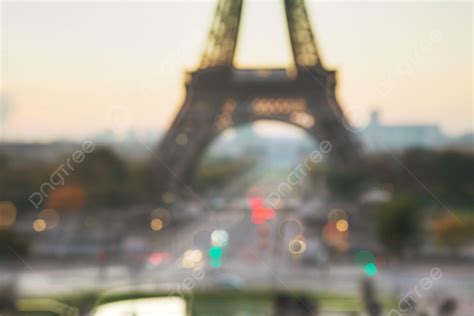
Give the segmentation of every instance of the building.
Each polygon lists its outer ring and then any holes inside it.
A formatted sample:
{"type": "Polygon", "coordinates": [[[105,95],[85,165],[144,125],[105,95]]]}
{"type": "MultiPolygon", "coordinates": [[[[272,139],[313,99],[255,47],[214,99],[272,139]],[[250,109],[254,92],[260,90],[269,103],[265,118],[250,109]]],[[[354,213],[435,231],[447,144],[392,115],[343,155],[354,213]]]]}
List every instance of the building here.
{"type": "Polygon", "coordinates": [[[362,130],[362,138],[366,145],[368,150],[377,151],[383,151],[387,149],[393,149],[398,150],[413,147],[436,147],[442,145],[447,141],[447,137],[442,132],[438,125],[384,125],[380,120],[380,115],[378,111],[373,111],[370,117],[370,121],[366,128],[362,130]]]}

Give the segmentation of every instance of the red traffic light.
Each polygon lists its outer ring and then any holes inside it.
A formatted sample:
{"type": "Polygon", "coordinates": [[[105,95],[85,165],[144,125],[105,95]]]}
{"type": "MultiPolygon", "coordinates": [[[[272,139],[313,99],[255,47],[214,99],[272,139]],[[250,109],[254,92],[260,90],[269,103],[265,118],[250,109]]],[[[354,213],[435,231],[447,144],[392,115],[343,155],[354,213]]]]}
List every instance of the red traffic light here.
{"type": "Polygon", "coordinates": [[[275,211],[271,208],[264,206],[263,199],[260,197],[251,197],[249,201],[250,206],[251,210],[251,214],[252,222],[257,225],[265,223],[267,221],[275,218],[275,211]]]}

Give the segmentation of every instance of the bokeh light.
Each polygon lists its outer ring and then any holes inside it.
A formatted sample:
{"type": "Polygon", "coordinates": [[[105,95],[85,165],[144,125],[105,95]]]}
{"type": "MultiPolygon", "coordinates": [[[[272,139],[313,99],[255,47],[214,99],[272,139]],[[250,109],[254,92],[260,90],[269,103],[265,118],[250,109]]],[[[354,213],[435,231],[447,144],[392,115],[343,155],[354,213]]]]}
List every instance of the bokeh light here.
{"type": "Polygon", "coordinates": [[[347,212],[343,210],[338,208],[334,208],[327,214],[328,221],[324,227],[322,234],[324,239],[327,244],[342,252],[347,251],[349,247],[348,240],[348,232],[349,228],[348,217],[347,212]]]}
{"type": "Polygon", "coordinates": [[[325,242],[329,245],[334,247],[340,251],[346,251],[348,248],[348,243],[347,239],[348,237],[348,231],[342,231],[337,229],[337,222],[331,221],[324,226],[322,234],[325,242]]]}
{"type": "Polygon", "coordinates": [[[163,227],[163,223],[161,219],[157,218],[156,218],[151,221],[150,226],[153,231],[160,231],[163,227]]]}
{"type": "Polygon", "coordinates": [[[209,249],[210,265],[213,268],[218,268],[222,266],[222,260],[223,250],[221,247],[213,246],[209,249]]]}
{"type": "Polygon", "coordinates": [[[362,267],[364,273],[368,276],[375,276],[378,272],[378,266],[376,260],[376,256],[371,252],[367,250],[362,250],[357,252],[355,256],[354,263],[358,266],[362,267]]]}
{"type": "Polygon", "coordinates": [[[222,247],[223,247],[227,246],[228,242],[228,233],[224,230],[216,230],[212,232],[211,237],[211,243],[213,246],[222,247]]]}
{"type": "Polygon", "coordinates": [[[169,253],[163,252],[155,252],[149,255],[148,262],[150,265],[158,265],[163,263],[169,261],[170,257],[171,257],[169,253]]]}
{"type": "Polygon", "coordinates": [[[47,226],[46,222],[42,219],[36,219],[33,223],[33,228],[36,232],[40,232],[44,231],[47,227],[47,226]]]}
{"type": "Polygon", "coordinates": [[[221,258],[223,253],[223,252],[222,248],[214,246],[210,248],[209,253],[210,257],[213,258],[221,258]]]}
{"type": "Polygon", "coordinates": [[[0,204],[0,229],[4,229],[9,227],[15,223],[17,211],[15,206],[12,202],[8,201],[1,201],[0,204]]]}
{"type": "Polygon", "coordinates": [[[297,237],[297,238],[290,241],[288,248],[291,254],[295,255],[304,253],[306,250],[306,244],[303,238],[301,237],[297,237]]]}
{"type": "Polygon", "coordinates": [[[338,219],[336,223],[336,229],[340,232],[346,232],[348,229],[349,225],[347,221],[348,220],[342,219],[338,219]]]}
{"type": "Polygon", "coordinates": [[[371,277],[376,275],[378,271],[377,266],[375,263],[369,262],[371,263],[367,263],[364,267],[364,272],[367,276],[371,276],[371,277]]]}
{"type": "Polygon", "coordinates": [[[189,249],[184,253],[181,261],[181,265],[183,268],[190,269],[194,268],[202,261],[203,257],[203,256],[202,252],[198,249],[189,249]]]}
{"type": "Polygon", "coordinates": [[[251,218],[253,223],[257,225],[260,225],[275,218],[276,214],[274,210],[270,207],[266,207],[263,199],[259,196],[253,196],[249,198],[249,204],[251,212],[251,218]]]}

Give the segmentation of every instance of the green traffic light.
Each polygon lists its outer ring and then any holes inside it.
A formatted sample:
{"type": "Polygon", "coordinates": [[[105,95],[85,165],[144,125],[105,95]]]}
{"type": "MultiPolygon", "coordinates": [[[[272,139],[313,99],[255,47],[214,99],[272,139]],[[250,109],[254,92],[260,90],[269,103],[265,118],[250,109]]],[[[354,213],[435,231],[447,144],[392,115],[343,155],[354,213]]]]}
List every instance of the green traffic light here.
{"type": "Polygon", "coordinates": [[[210,262],[210,266],[213,268],[220,268],[222,265],[222,261],[221,259],[223,254],[223,250],[222,248],[217,246],[214,246],[209,249],[210,262]]]}
{"type": "Polygon", "coordinates": [[[212,247],[211,247],[209,251],[209,255],[211,259],[220,259],[222,257],[223,251],[221,247],[214,246],[212,247]]]}
{"type": "Polygon", "coordinates": [[[375,276],[377,273],[377,269],[378,271],[376,264],[372,263],[367,263],[364,267],[364,271],[366,275],[371,276],[375,276]]]}
{"type": "Polygon", "coordinates": [[[214,268],[220,268],[222,266],[222,262],[221,259],[211,259],[210,264],[211,267],[214,268]]]}

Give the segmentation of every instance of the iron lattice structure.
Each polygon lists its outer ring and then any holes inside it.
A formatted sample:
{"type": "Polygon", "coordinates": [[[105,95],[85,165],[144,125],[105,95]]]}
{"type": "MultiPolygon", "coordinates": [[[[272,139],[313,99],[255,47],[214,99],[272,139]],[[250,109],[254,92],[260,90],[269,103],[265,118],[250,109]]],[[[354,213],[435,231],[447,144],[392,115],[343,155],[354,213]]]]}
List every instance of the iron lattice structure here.
{"type": "Polygon", "coordinates": [[[286,69],[236,69],[233,64],[243,4],[243,0],[220,0],[218,4],[199,69],[189,74],[186,84],[186,96],[183,104],[170,128],[158,147],[157,154],[159,161],[155,166],[159,192],[177,192],[181,189],[192,184],[200,158],[208,144],[225,129],[260,120],[275,120],[289,123],[302,128],[319,141],[328,140],[332,145],[332,150],[329,154],[329,162],[338,165],[347,165],[357,161],[361,153],[359,143],[347,127],[347,122],[335,96],[336,83],[334,71],[328,70],[323,66],[318,50],[305,5],[303,0],[284,0],[288,29],[295,67],[292,72],[286,69]]]}

